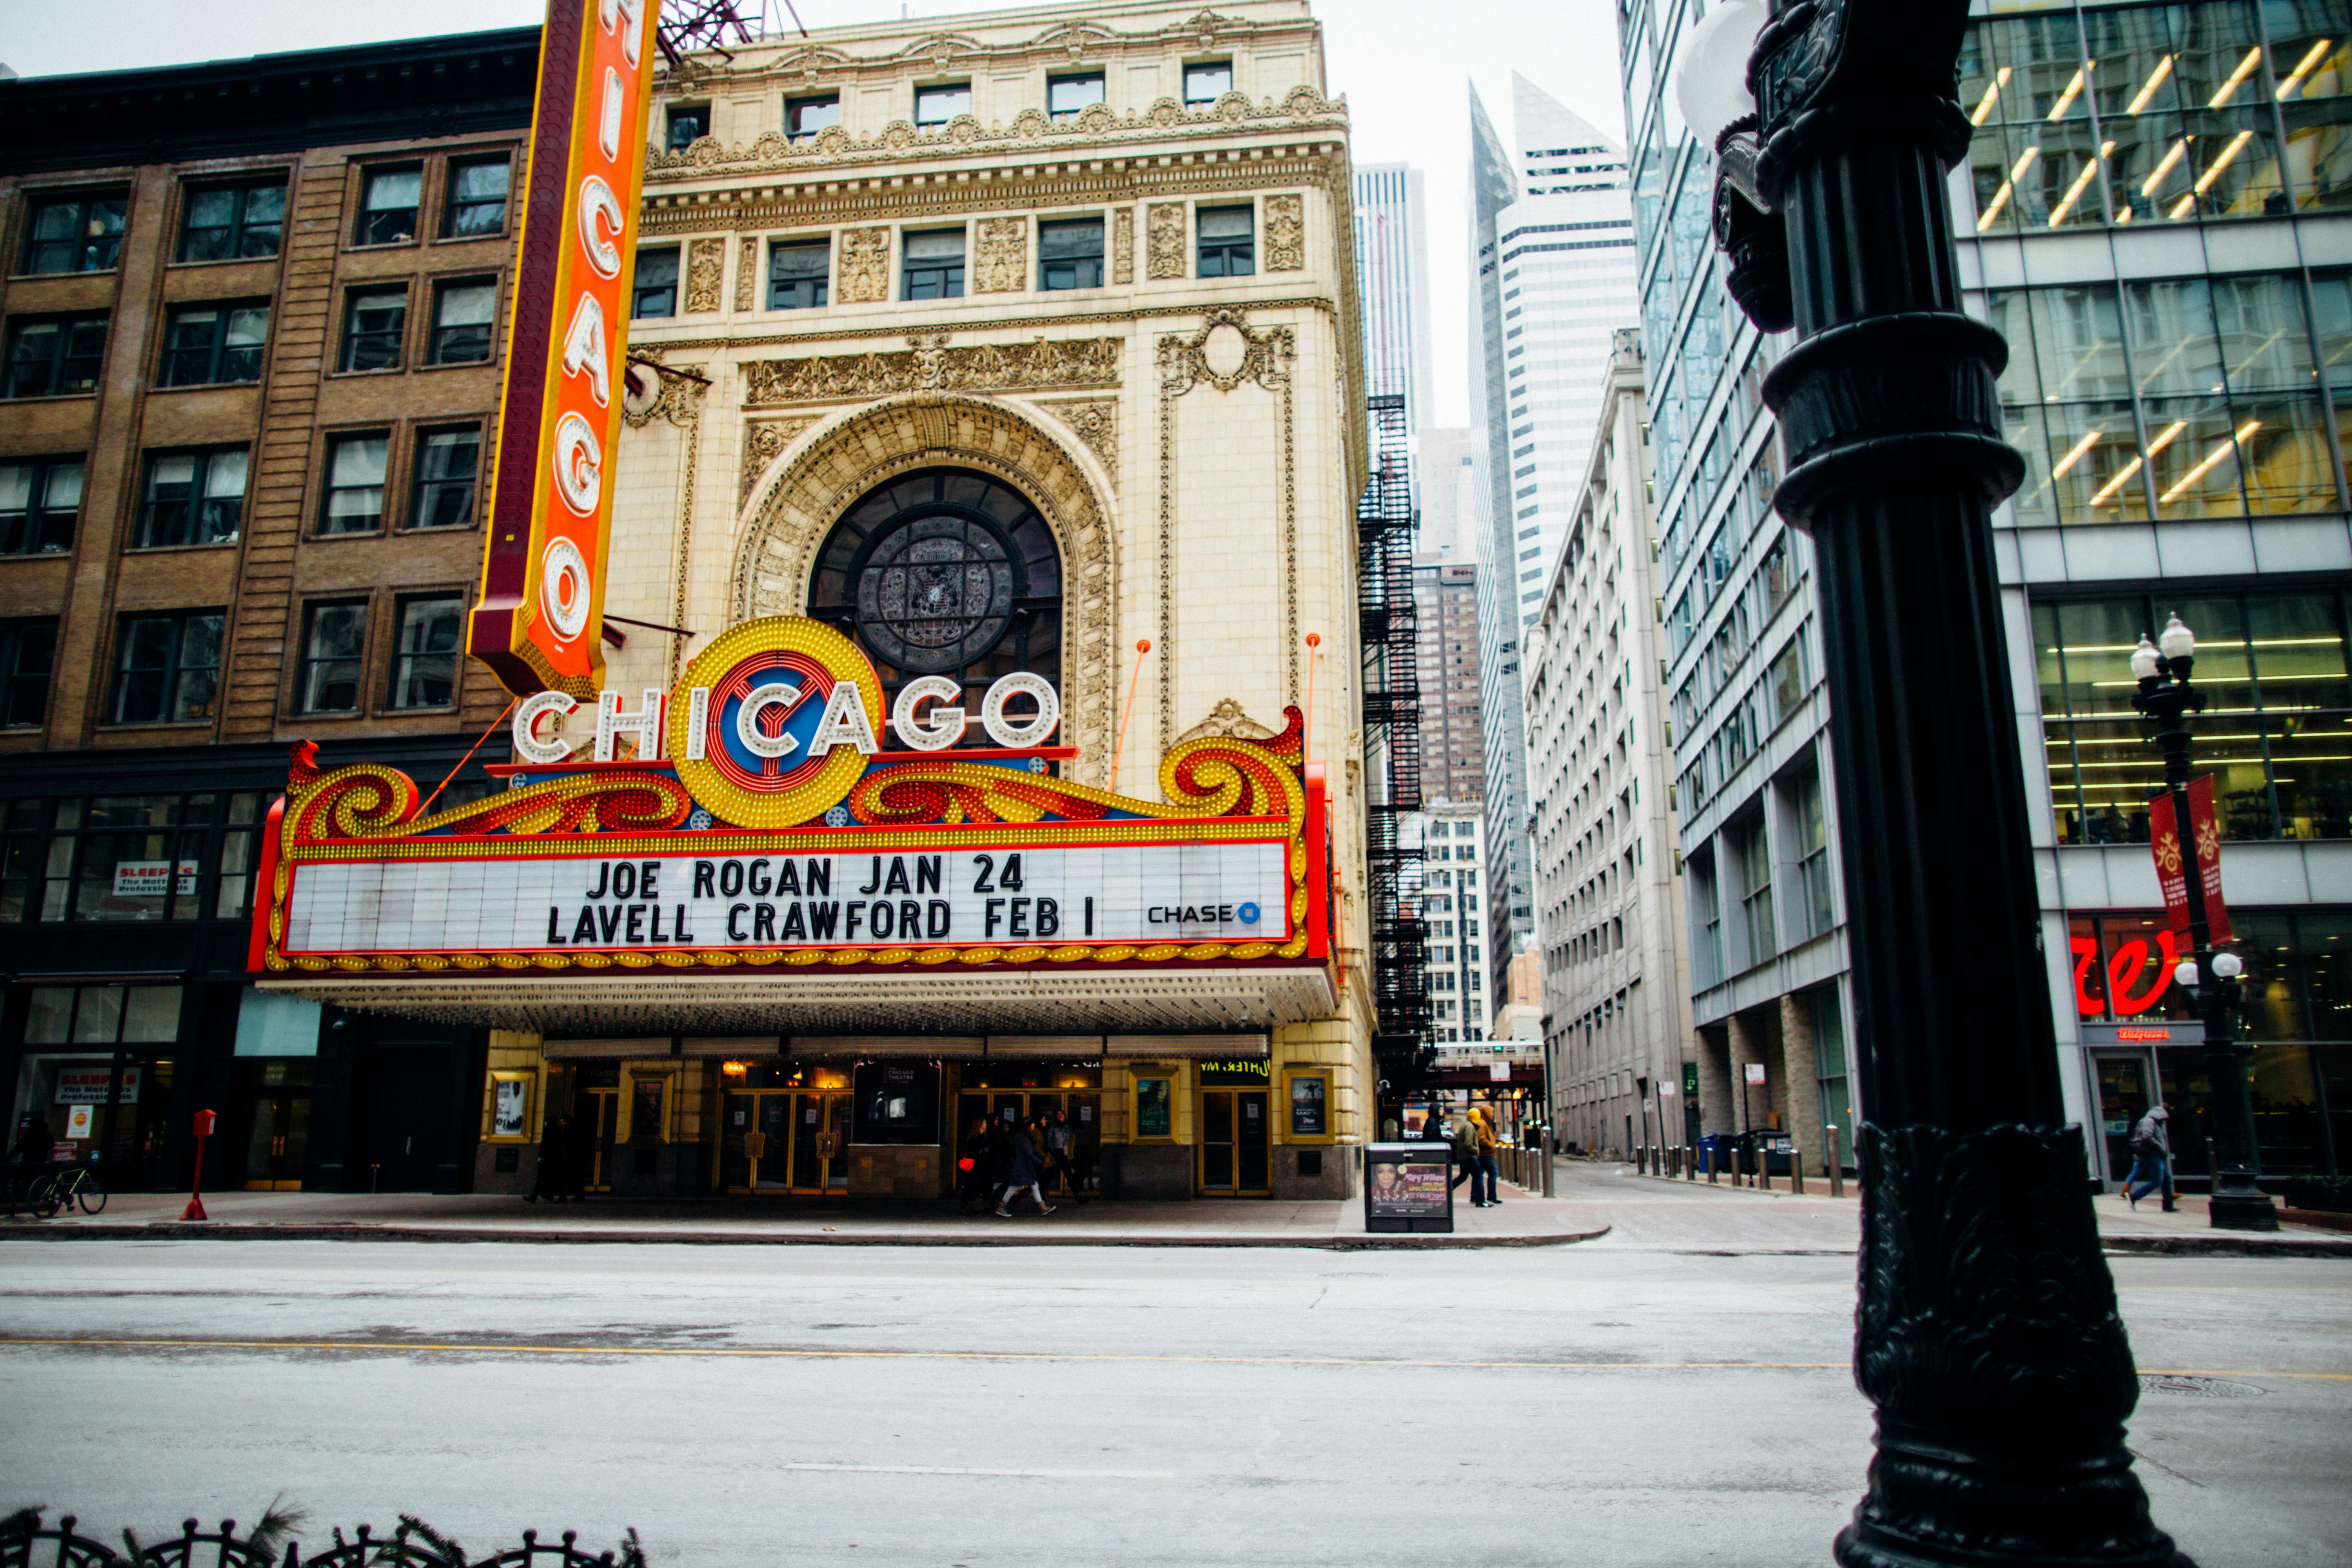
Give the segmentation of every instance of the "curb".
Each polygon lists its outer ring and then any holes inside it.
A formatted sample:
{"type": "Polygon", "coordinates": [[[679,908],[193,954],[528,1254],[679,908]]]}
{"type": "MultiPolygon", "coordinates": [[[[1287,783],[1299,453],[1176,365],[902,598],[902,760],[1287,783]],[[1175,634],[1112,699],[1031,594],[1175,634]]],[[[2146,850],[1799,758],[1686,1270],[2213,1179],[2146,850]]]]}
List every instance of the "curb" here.
{"type": "Polygon", "coordinates": [[[2299,1237],[2263,1239],[2251,1235],[2210,1234],[2173,1236],[2110,1235],[2100,1237],[2103,1250],[2109,1256],[2218,1256],[2249,1258],[2352,1258],[2352,1237],[2299,1237]]]}
{"type": "Polygon", "coordinates": [[[1286,1248],[1338,1251],[1481,1249],[1564,1246],[1604,1237],[1612,1228],[1532,1236],[1396,1235],[1259,1236],[1242,1234],[1155,1237],[1130,1235],[1038,1232],[910,1233],[767,1233],[621,1229],[594,1231],[315,1224],[267,1225],[205,1222],[159,1222],[151,1224],[0,1224],[0,1241],[144,1240],[302,1241],[569,1245],[793,1246],[1008,1247],[1067,1247],[1286,1248]]]}

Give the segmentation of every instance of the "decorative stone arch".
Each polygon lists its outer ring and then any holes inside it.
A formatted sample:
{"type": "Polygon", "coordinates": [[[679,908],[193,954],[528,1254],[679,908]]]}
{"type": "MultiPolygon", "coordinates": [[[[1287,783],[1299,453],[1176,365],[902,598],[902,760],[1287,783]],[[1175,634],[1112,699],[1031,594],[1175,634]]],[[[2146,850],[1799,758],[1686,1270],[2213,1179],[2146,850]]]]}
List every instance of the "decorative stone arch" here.
{"type": "Polygon", "coordinates": [[[1051,528],[1062,554],[1064,648],[1060,686],[1066,715],[1063,741],[1082,748],[1074,774],[1081,781],[1108,788],[1117,679],[1114,547],[1102,484],[1090,476],[1088,461],[1027,411],[994,399],[926,391],[869,404],[791,444],[800,449],[761,489],[738,544],[732,590],[734,620],[804,612],[816,552],[840,516],[877,486],[906,471],[935,466],[963,466],[999,479],[1024,493],[1051,528]]]}

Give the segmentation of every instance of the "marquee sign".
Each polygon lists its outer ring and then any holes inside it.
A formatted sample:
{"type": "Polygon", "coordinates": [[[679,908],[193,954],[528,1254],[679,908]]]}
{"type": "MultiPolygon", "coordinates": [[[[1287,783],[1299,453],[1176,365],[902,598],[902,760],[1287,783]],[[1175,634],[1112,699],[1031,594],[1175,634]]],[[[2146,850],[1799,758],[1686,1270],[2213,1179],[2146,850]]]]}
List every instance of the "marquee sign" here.
{"type": "Polygon", "coordinates": [[[515,283],[481,593],[469,622],[468,648],[518,697],[551,689],[585,696],[601,683],[603,587],[611,517],[610,468],[619,439],[625,345],[652,76],[653,0],[551,0],[542,47],[515,283]]]}
{"type": "Polygon", "coordinates": [[[821,622],[782,616],[735,626],[697,655],[673,690],[598,694],[590,754],[577,760],[549,722],[583,706],[567,693],[543,692],[520,704],[505,794],[422,817],[415,782],[377,763],[320,769],[310,742],[297,748],[289,793],[270,815],[250,952],[253,970],[287,975],[571,970],[724,971],[771,966],[871,967],[1328,963],[1331,952],[1324,793],[1318,772],[1303,764],[1300,714],[1267,741],[1210,736],[1173,747],[1160,768],[1160,802],[1134,799],[1052,775],[1059,707],[1052,684],[1029,674],[1004,677],[970,717],[950,680],[910,682],[886,716],[875,668],[851,640],[821,622]],[[976,721],[996,745],[951,751],[976,721]]]}

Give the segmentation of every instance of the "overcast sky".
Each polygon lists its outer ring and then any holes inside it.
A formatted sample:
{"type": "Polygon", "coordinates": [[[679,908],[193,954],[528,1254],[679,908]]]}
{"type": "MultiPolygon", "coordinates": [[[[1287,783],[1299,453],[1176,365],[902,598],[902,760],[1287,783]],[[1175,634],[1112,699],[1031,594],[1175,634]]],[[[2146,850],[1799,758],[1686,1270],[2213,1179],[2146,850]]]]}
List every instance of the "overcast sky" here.
{"type": "MultiPolygon", "coordinates": [[[[1429,204],[1437,425],[1467,422],[1467,87],[1473,80],[1507,136],[1511,71],[1516,68],[1606,132],[1622,137],[1613,9],[1607,0],[1570,0],[1550,6],[1512,0],[1319,0],[1331,88],[1350,100],[1354,156],[1362,163],[1410,163],[1425,170],[1429,204]]],[[[530,24],[545,16],[544,0],[401,0],[386,5],[340,0],[105,0],[100,26],[79,5],[53,0],[0,0],[0,60],[26,76],[155,66],[530,24]]],[[[803,23],[814,27],[914,16],[944,16],[998,8],[960,0],[793,0],[803,23]]],[[[765,0],[777,26],[788,26],[783,0],[765,0]]]]}

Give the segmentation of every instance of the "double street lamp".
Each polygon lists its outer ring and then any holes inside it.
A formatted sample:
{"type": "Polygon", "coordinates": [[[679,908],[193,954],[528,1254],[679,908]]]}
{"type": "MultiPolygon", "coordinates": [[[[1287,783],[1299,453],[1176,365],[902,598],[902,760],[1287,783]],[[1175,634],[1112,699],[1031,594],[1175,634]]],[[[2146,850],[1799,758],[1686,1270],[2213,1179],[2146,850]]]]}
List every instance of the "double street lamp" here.
{"type": "Polygon", "coordinates": [[[1956,89],[1969,0],[1722,0],[1693,31],[1676,87],[1686,121],[1716,153],[1714,226],[1732,297],[1762,331],[1797,333],[1763,383],[1788,462],[1775,508],[1811,539],[1839,815],[1863,1123],[1856,1135],[1863,1205],[1854,1378],[1877,1412],[1867,1490],[1834,1548],[1843,1568],[1974,1568],[2024,1563],[2177,1568],[2186,1561],[2153,1521],[2124,1436],[2139,1384],[2098,1237],[2082,1127],[2068,1123],[2058,1053],[1990,512],[2022,479],[2023,460],[2005,443],[1997,378],[2009,352],[1999,333],[1964,310],[1948,184],[1972,135],[1956,89]]]}
{"type": "Polygon", "coordinates": [[[2188,716],[2203,711],[2204,697],[2192,683],[2196,638],[2176,614],[2171,616],[2158,640],[2144,636],[2130,656],[2130,670],[2138,686],[2132,705],[2156,726],[2153,738],[2164,755],[2164,791],[2170,798],[2191,951],[2176,967],[2174,979],[2191,997],[2204,1029],[2212,1173],[2210,1223],[2213,1228],[2272,1231],[2279,1225],[2273,1203],[2258,1186],[2259,1153],[2245,1074],[2246,1048],[2235,1036],[2243,963],[2235,953],[2214,952],[2198,826],[2192,819],[2189,789],[2191,739],[2188,716]]]}

